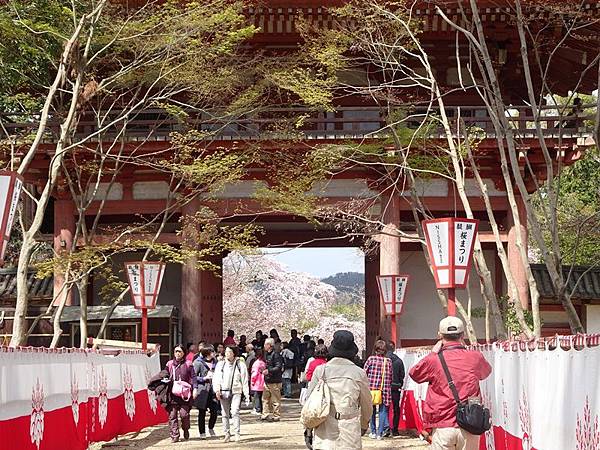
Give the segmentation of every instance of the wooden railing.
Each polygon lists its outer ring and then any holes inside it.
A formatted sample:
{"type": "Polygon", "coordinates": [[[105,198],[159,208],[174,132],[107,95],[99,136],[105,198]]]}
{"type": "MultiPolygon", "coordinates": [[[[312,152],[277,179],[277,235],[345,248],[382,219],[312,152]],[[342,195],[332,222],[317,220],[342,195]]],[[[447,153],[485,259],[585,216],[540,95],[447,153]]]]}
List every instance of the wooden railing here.
{"type": "MultiPolygon", "coordinates": [[[[130,141],[166,141],[173,132],[183,132],[191,129],[200,132],[199,138],[210,140],[272,140],[296,138],[307,139],[347,139],[382,138],[391,135],[391,127],[403,127],[415,130],[426,123],[427,136],[442,139],[445,135],[439,121],[439,111],[416,108],[393,114],[400,118],[396,120],[389,118],[383,109],[376,107],[340,107],[334,112],[316,112],[301,108],[275,108],[237,117],[221,115],[215,112],[188,112],[188,116],[182,121],[160,109],[153,109],[131,112],[126,117],[118,110],[102,116],[102,125],[98,126],[98,118],[83,117],[78,124],[75,134],[76,140],[105,141],[121,138],[130,141]]],[[[593,105],[578,108],[568,107],[565,114],[560,114],[556,107],[543,107],[540,127],[544,136],[570,138],[591,136],[594,116],[593,105]]],[[[454,133],[464,135],[468,132],[476,132],[490,138],[495,137],[494,125],[485,107],[447,107],[446,111],[454,133]]],[[[531,110],[526,107],[514,107],[505,113],[518,137],[537,137],[537,132],[531,110]]],[[[35,117],[24,120],[14,115],[0,114],[0,136],[29,134],[37,130],[37,121],[35,117]]],[[[53,143],[58,138],[60,121],[56,118],[50,118],[44,140],[53,143]]]]}

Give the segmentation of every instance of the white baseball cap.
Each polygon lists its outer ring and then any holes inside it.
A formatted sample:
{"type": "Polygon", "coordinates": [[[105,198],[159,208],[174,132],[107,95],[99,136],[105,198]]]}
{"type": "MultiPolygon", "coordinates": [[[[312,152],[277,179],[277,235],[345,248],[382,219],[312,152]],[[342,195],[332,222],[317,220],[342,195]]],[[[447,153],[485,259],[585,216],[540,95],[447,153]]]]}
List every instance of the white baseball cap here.
{"type": "Polygon", "coordinates": [[[440,321],[439,326],[439,333],[443,335],[454,334],[458,334],[464,332],[464,325],[461,319],[457,317],[453,316],[448,316],[440,321]]]}

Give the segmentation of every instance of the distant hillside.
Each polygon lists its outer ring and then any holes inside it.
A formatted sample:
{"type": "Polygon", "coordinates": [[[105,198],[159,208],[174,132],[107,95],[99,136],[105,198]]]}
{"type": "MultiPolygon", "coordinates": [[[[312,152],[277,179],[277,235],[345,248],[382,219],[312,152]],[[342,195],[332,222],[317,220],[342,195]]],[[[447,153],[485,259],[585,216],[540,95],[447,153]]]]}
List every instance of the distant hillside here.
{"type": "Polygon", "coordinates": [[[325,278],[320,281],[331,285],[342,291],[354,290],[357,289],[364,288],[364,274],[356,272],[346,272],[342,273],[338,273],[332,276],[325,278]]]}
{"type": "Polygon", "coordinates": [[[364,305],[364,274],[356,272],[345,272],[343,273],[339,273],[321,280],[324,283],[334,286],[337,290],[335,303],[339,305],[364,305]]]}

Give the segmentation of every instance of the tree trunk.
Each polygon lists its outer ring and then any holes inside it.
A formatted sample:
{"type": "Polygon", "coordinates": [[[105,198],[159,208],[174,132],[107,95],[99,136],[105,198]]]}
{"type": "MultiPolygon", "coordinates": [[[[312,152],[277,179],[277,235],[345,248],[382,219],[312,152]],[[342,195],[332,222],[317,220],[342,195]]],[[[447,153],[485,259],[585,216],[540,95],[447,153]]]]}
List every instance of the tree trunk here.
{"type": "Polygon", "coordinates": [[[12,335],[10,343],[10,347],[22,346],[26,344],[27,334],[27,320],[26,318],[28,306],[28,264],[21,264],[21,261],[28,261],[36,244],[34,240],[30,238],[28,234],[24,233],[19,259],[19,263],[17,269],[17,294],[13,324],[12,335]]]}
{"type": "Polygon", "coordinates": [[[89,275],[86,274],[76,283],[79,295],[80,303],[80,348],[86,348],[87,346],[88,331],[87,312],[87,308],[88,302],[87,293],[88,279],[89,275]]]}

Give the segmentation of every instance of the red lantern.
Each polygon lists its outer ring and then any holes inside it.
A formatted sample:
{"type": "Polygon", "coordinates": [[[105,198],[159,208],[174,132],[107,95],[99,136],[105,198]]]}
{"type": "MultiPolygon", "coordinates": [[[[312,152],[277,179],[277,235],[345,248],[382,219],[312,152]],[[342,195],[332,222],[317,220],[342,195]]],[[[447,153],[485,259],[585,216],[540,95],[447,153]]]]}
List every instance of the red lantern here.
{"type": "Polygon", "coordinates": [[[387,275],[377,276],[377,281],[381,300],[384,306],[385,315],[391,316],[392,327],[391,334],[392,339],[397,345],[396,336],[397,327],[396,324],[396,316],[402,313],[404,302],[406,295],[408,283],[410,276],[405,274],[400,275],[387,275]]]}
{"type": "Polygon", "coordinates": [[[0,200],[2,207],[0,211],[0,238],[1,242],[0,255],[0,264],[3,264],[5,255],[16,213],[24,180],[22,176],[15,172],[11,171],[0,171],[0,200]]]}
{"type": "Polygon", "coordinates": [[[437,288],[448,288],[448,315],[455,315],[455,288],[464,289],[467,285],[472,263],[472,257],[474,244],[477,234],[479,221],[475,219],[459,218],[444,218],[421,221],[426,240],[429,255],[437,288]]]}
{"type": "Polygon", "coordinates": [[[145,351],[147,347],[147,310],[155,308],[161,286],[166,264],[162,262],[127,262],[125,265],[132,298],[135,308],[142,310],[142,347],[145,351]]]}

